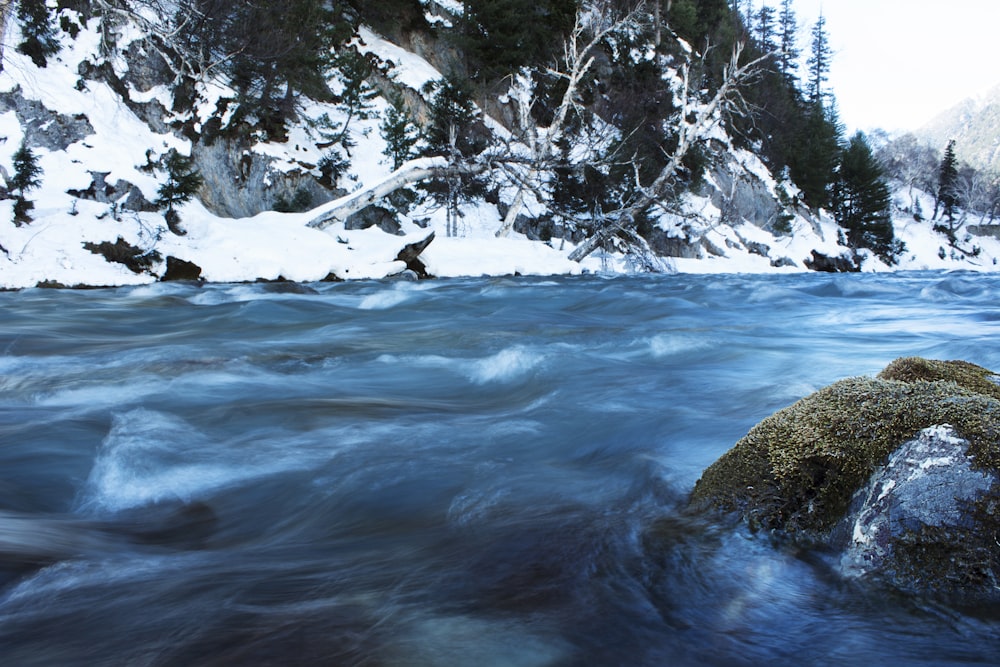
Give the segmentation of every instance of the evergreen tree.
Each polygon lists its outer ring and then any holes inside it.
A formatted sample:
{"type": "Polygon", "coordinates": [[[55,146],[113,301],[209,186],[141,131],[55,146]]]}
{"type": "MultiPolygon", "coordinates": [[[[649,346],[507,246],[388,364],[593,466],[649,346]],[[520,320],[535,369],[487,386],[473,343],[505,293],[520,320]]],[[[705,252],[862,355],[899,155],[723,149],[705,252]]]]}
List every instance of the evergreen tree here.
{"type": "Polygon", "coordinates": [[[60,48],[56,36],[56,31],[46,0],[19,0],[17,10],[17,17],[21,25],[22,41],[17,47],[18,51],[30,57],[34,64],[39,67],[46,67],[48,57],[58,52],[60,48]]]}
{"type": "Polygon", "coordinates": [[[392,160],[393,170],[398,169],[401,165],[412,157],[414,149],[419,140],[419,134],[411,116],[408,112],[402,97],[397,94],[390,98],[390,105],[380,125],[381,134],[386,143],[384,154],[392,160]]]}
{"type": "Polygon", "coordinates": [[[840,156],[838,176],[834,191],[834,215],[839,225],[846,229],[849,246],[856,248],[869,248],[888,264],[895,264],[897,255],[902,251],[902,245],[895,240],[891,218],[891,195],[882,170],[874,158],[865,136],[858,131],[850,140],[840,156]]]}
{"type": "Polygon", "coordinates": [[[832,53],[826,28],[826,18],[821,14],[811,32],[811,47],[810,56],[807,63],[809,69],[808,92],[808,98],[813,104],[822,103],[828,93],[825,88],[829,75],[832,53]]]}
{"type": "Polygon", "coordinates": [[[42,170],[38,163],[37,158],[23,140],[20,146],[13,156],[13,166],[14,172],[9,181],[10,188],[17,193],[15,199],[13,210],[13,223],[18,226],[31,222],[30,212],[34,207],[34,203],[26,199],[27,192],[38,187],[41,183],[40,178],[42,170]]]}
{"type": "Polygon", "coordinates": [[[789,82],[793,82],[797,79],[798,61],[800,54],[797,44],[798,40],[798,28],[796,16],[792,7],[792,0],[782,0],[778,21],[778,30],[780,51],[779,68],[782,74],[789,82]]]}
{"type": "Polygon", "coordinates": [[[338,49],[354,35],[354,27],[348,19],[345,0],[248,0],[236,3],[219,0],[198,0],[190,19],[183,18],[185,28],[178,38],[187,58],[196,62],[217,64],[228,75],[237,94],[238,105],[231,126],[236,127],[244,120],[251,120],[271,139],[284,140],[287,121],[294,117],[299,96],[303,95],[330,102],[334,97],[327,84],[338,49]]]}
{"type": "Polygon", "coordinates": [[[800,126],[800,134],[796,139],[794,149],[788,157],[791,178],[800,189],[806,204],[814,208],[824,208],[829,206],[841,151],[840,140],[842,132],[833,110],[826,108],[818,101],[809,105],[804,122],[800,126]]]}
{"type": "Polygon", "coordinates": [[[779,48],[776,39],[777,35],[775,27],[775,10],[768,5],[762,5],[754,18],[754,32],[758,47],[763,53],[770,53],[778,51],[779,48]]]}
{"type": "Polygon", "coordinates": [[[193,168],[193,158],[181,154],[172,148],[164,160],[164,168],[167,173],[167,180],[159,187],[154,204],[161,208],[166,208],[164,217],[170,231],[178,235],[187,234],[179,225],[181,218],[174,207],[189,201],[203,184],[203,179],[200,173],[193,168]]]}
{"type": "Polygon", "coordinates": [[[483,193],[486,187],[481,178],[463,171],[460,167],[463,159],[481,153],[486,143],[480,130],[481,122],[479,112],[472,99],[470,81],[454,76],[425,85],[425,92],[432,95],[429,124],[425,129],[426,147],[423,154],[449,157],[453,172],[443,179],[432,179],[421,186],[430,193],[436,201],[446,207],[448,236],[458,236],[459,203],[483,193]]]}
{"type": "Polygon", "coordinates": [[[453,36],[466,57],[471,78],[483,82],[507,75],[526,65],[537,65],[547,62],[573,25],[577,9],[577,0],[464,0],[464,14],[459,21],[459,31],[453,36]]]}
{"type": "Polygon", "coordinates": [[[947,145],[938,170],[938,183],[937,200],[933,217],[936,219],[939,205],[941,207],[943,215],[948,216],[949,222],[954,223],[954,209],[958,202],[958,164],[955,152],[955,141],[951,140],[947,145]]]}

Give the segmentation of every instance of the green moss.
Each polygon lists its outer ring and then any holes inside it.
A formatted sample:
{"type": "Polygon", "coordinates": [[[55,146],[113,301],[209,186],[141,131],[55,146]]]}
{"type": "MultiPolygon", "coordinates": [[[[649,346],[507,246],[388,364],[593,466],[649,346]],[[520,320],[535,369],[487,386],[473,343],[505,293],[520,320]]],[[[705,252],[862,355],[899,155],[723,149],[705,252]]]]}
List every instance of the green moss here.
{"type": "Polygon", "coordinates": [[[911,358],[896,360],[878,378],[849,378],[834,384],[763,420],[705,472],[693,491],[692,500],[699,505],[712,505],[724,510],[738,512],[754,526],[815,533],[826,531],[844,514],[853,495],[894,450],[925,427],[949,423],[971,443],[970,452],[978,468],[997,470],[1000,459],[1000,388],[991,381],[992,372],[965,362],[943,362],[911,358]]]}
{"type": "Polygon", "coordinates": [[[929,381],[950,381],[972,391],[1000,400],[1000,378],[990,370],[965,361],[943,361],[929,360],[918,357],[906,357],[895,360],[878,375],[879,379],[913,382],[920,380],[929,381]]]}

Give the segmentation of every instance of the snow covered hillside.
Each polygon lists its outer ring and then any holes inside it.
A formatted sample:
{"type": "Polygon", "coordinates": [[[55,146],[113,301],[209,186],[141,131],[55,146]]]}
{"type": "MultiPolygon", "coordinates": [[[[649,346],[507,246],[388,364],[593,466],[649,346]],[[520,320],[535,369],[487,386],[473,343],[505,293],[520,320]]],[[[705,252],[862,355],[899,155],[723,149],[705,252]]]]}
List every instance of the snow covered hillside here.
{"type": "MultiPolygon", "coordinates": [[[[612,249],[593,253],[578,263],[567,258],[575,246],[569,239],[532,240],[530,229],[497,239],[512,193],[500,190],[501,206],[483,200],[462,204],[461,217],[448,221],[445,210],[427,198],[396,218],[397,227],[338,222],[321,230],[307,225],[353,192],[386,180],[394,170],[378,127],[390,104],[382,95],[373,98],[370,112],[350,123],[351,163],[338,191],[310,210],[281,213],[261,205],[253,215],[224,215],[248,204],[218,201],[217,191],[275,199],[306,183],[312,190],[322,156],[321,120],[344,123],[342,108],[332,104],[309,104],[283,141],[258,141],[235,157],[233,171],[214,171],[181,127],[202,130],[229,91],[215,81],[199,83],[196,108],[174,112],[165,86],[140,87],[128,74],[129,62],[120,57],[111,61],[126,90],[84,74],[104,58],[97,18],[85,22],[74,11],[63,9],[67,19],[83,24],[75,39],[60,33],[62,50],[42,68],[10,46],[19,42],[17,21],[7,20],[0,86],[0,167],[7,183],[16,172],[15,155],[23,143],[37,158],[39,185],[25,194],[34,204],[30,223],[14,225],[14,197],[0,200],[0,288],[26,288],[38,285],[101,286],[147,283],[164,277],[171,257],[198,265],[201,279],[215,282],[386,278],[407,271],[403,249],[435,235],[419,257],[430,276],[560,274],[635,270],[631,257],[612,249]],[[154,203],[167,176],[159,161],[171,151],[195,156],[206,181],[197,198],[177,208],[185,235],[172,234],[154,203]],[[93,250],[102,243],[115,244],[120,239],[148,259],[148,268],[137,273],[93,250]]],[[[722,158],[710,171],[698,194],[685,197],[683,214],[662,214],[653,246],[664,270],[683,272],[790,272],[825,267],[824,261],[852,255],[833,219],[796,207],[778,226],[773,207],[761,205],[795,192],[792,185],[778,182],[754,154],[733,148],[720,130],[713,139],[722,158]]],[[[1000,239],[959,230],[959,251],[926,222],[900,210],[895,221],[896,236],[907,245],[893,270],[930,269],[996,270],[1000,239]]],[[[442,76],[427,62],[365,29],[356,40],[360,52],[373,54],[396,85],[417,95],[425,84],[442,76]]],[[[118,35],[117,51],[124,52],[138,36],[134,27],[118,35]]],[[[861,258],[861,270],[882,271],[891,269],[872,255],[861,258]]],[[[538,202],[526,202],[526,215],[539,215],[538,202]]]]}

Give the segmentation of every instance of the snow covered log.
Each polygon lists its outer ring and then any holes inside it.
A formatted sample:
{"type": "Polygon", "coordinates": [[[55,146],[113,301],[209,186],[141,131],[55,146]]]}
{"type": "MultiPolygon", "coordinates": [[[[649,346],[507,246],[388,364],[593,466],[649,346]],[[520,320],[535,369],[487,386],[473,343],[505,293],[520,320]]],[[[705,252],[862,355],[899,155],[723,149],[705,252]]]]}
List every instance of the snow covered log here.
{"type": "Polygon", "coordinates": [[[410,160],[399,167],[385,178],[355,192],[320,207],[314,218],[307,223],[308,227],[321,230],[344,221],[350,216],[381,200],[396,191],[407,186],[429,178],[440,177],[456,174],[473,174],[483,172],[487,167],[484,163],[469,162],[455,163],[450,161],[445,157],[430,157],[410,160]]]}

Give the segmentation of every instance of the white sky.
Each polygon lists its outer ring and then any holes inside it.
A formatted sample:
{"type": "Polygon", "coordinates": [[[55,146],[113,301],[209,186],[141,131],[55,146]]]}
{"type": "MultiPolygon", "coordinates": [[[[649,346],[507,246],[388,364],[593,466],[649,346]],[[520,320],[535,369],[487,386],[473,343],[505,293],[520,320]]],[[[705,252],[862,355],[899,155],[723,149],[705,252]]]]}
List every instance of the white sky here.
{"type": "MultiPolygon", "coordinates": [[[[859,129],[913,130],[920,127],[935,116],[967,98],[982,94],[1000,83],[1000,50],[997,45],[997,31],[1000,27],[1000,0],[795,0],[794,5],[801,33],[800,47],[805,57],[809,48],[809,32],[823,9],[834,55],[829,82],[837,99],[841,118],[849,132],[859,129]]],[[[779,7],[779,0],[766,0],[771,6],[779,7]]]]}

